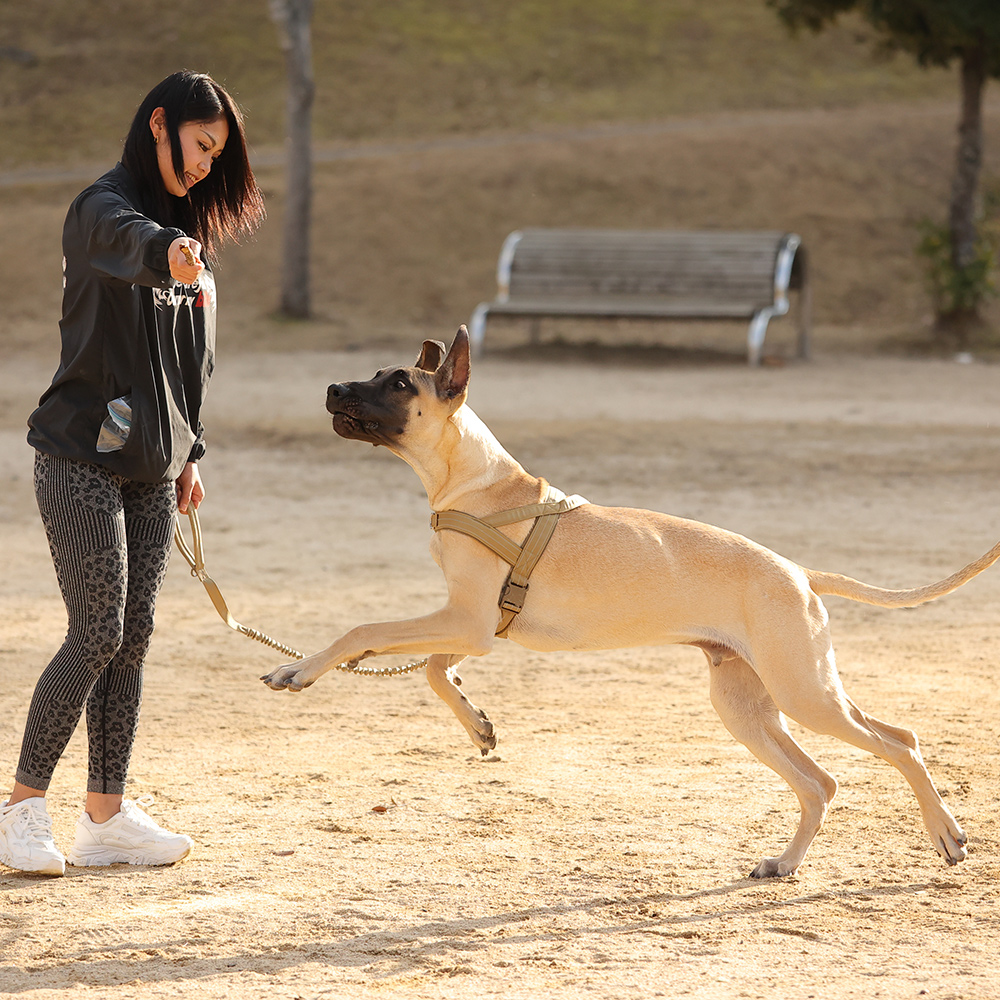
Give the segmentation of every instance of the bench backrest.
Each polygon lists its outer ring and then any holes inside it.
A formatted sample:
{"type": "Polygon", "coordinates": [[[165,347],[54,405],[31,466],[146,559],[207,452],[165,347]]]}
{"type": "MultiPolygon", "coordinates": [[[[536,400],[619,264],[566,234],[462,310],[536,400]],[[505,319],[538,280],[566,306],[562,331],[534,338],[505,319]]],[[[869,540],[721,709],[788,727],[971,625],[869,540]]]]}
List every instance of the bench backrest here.
{"type": "MultiPolygon", "coordinates": [[[[679,302],[743,303],[763,307],[775,301],[776,263],[789,234],[778,231],[717,231],[553,229],[529,228],[509,234],[498,263],[499,299],[643,298],[679,302]]],[[[782,275],[786,288],[790,278],[797,275],[782,275]]]]}

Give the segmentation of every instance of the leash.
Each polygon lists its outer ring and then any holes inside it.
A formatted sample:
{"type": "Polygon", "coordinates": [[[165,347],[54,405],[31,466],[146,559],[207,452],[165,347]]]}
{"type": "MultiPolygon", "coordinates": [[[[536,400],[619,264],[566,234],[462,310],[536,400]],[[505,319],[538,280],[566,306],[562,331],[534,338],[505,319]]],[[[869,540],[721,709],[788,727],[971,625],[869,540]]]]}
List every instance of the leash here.
{"type": "MultiPolygon", "coordinates": [[[[192,533],[192,546],[188,545],[182,531],[179,516],[175,526],[174,539],[179,550],[191,568],[191,575],[201,581],[220,616],[231,629],[272,648],[296,660],[304,659],[303,653],[276,640],[267,634],[238,622],[231,614],[224,596],[216,583],[206,572],[201,529],[197,512],[193,506],[187,511],[192,533]]],[[[359,675],[383,677],[396,676],[414,671],[426,665],[426,658],[416,662],[384,667],[364,667],[356,660],[334,665],[334,669],[359,675]]]]}

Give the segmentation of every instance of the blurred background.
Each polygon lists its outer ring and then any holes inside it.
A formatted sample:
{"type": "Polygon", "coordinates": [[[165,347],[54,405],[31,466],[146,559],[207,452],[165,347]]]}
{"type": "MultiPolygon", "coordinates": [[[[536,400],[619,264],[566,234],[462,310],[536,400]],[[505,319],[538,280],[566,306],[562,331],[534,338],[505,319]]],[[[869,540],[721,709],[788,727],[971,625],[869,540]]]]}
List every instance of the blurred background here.
{"type": "MultiPolygon", "coordinates": [[[[314,155],[310,320],[292,321],[278,317],[285,195],[286,69],[278,31],[266,0],[178,0],[167,6],[147,0],[2,0],[0,15],[0,351],[55,354],[61,285],[61,228],[67,205],[82,187],[114,164],[135,108],[152,85],[179,67],[208,72],[227,87],[242,106],[270,216],[254,242],[225,251],[220,272],[220,349],[289,350],[414,343],[426,335],[444,339],[495,291],[496,256],[507,232],[525,226],[785,229],[801,234],[812,268],[815,351],[940,352],[919,244],[926,225],[946,223],[960,107],[959,68],[921,67],[911,55],[878,53],[874,31],[859,15],[846,15],[820,32],[790,33],[765,0],[395,0],[391,3],[317,0],[311,20],[314,155]]],[[[555,338],[719,344],[742,350],[743,330],[640,322],[552,322],[546,333],[555,338]]],[[[995,79],[985,87],[982,210],[987,223],[995,214],[1000,188],[1000,102],[995,79]]],[[[997,350],[1000,310],[988,299],[972,349],[985,358],[997,350]]],[[[490,344],[523,343],[523,323],[491,321],[490,344]]],[[[792,324],[782,320],[768,331],[768,350],[793,354],[792,324]]]]}

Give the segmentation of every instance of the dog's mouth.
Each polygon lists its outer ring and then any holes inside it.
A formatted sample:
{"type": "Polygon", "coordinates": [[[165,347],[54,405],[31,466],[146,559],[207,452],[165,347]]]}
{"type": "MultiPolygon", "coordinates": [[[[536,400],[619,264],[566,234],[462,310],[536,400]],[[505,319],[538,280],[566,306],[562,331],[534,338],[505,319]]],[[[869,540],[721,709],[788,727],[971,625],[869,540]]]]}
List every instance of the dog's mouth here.
{"type": "Polygon", "coordinates": [[[374,441],[378,435],[380,424],[375,420],[362,420],[343,412],[334,413],[332,422],[334,430],[339,436],[349,439],[358,439],[368,441],[374,441]]]}

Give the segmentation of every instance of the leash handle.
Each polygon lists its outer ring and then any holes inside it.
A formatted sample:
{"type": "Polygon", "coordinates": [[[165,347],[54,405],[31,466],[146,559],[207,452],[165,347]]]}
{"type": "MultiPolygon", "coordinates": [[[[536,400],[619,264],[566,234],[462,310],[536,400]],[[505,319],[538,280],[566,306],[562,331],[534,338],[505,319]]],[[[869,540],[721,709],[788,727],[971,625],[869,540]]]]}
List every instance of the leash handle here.
{"type": "Polygon", "coordinates": [[[189,506],[188,515],[192,531],[193,544],[194,548],[189,547],[185,539],[181,528],[179,511],[175,524],[174,539],[179,550],[191,568],[191,575],[201,580],[205,574],[200,524],[196,510],[189,506]]]}

